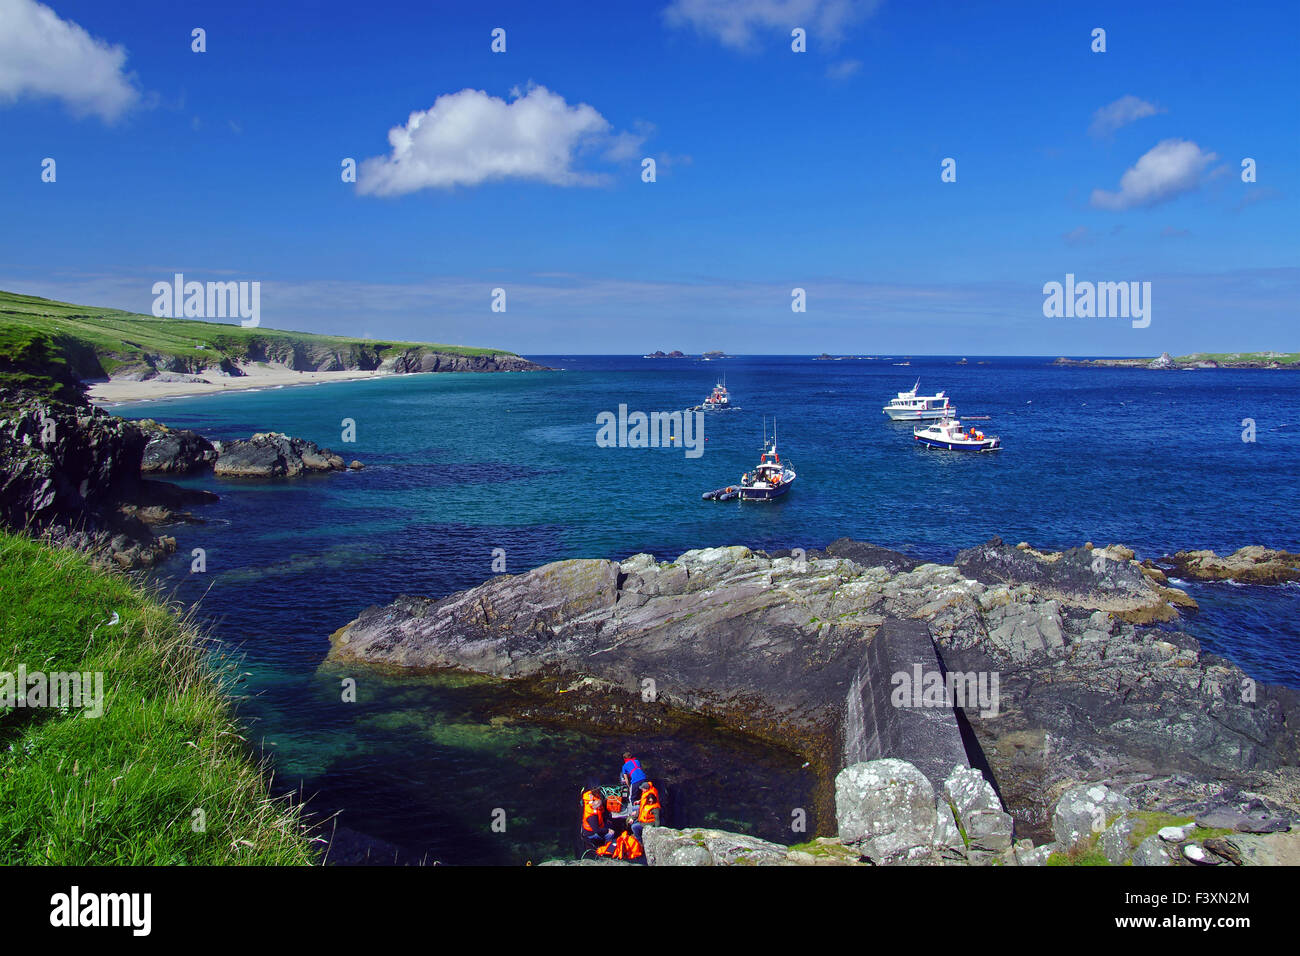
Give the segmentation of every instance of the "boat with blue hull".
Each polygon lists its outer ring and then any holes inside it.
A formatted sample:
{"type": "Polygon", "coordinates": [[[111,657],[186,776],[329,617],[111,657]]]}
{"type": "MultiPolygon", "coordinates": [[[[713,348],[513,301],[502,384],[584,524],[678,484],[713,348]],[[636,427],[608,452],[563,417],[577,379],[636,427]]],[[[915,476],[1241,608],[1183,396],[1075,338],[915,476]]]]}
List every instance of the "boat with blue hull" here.
{"type": "Polygon", "coordinates": [[[956,409],[942,390],[931,397],[919,395],[919,378],[911,390],[899,392],[882,410],[892,421],[911,421],[940,420],[951,417],[956,413],[956,409]]]}
{"type": "Polygon", "coordinates": [[[957,451],[972,451],[979,452],[999,450],[1002,446],[999,436],[987,436],[982,432],[973,428],[963,431],[961,421],[954,419],[949,419],[921,428],[914,429],[914,439],[928,447],[957,451]]]}

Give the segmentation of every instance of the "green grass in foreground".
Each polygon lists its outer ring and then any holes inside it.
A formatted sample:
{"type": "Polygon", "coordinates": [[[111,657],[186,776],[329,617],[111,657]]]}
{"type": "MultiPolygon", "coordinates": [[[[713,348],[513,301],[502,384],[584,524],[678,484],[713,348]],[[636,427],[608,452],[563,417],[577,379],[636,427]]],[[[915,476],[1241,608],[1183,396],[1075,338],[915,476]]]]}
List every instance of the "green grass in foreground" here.
{"type": "Polygon", "coordinates": [[[229,701],[211,672],[193,627],[124,576],[94,569],[83,555],[48,547],[27,537],[0,531],[0,671],[16,672],[20,662],[30,671],[101,671],[104,675],[104,713],[96,718],[46,707],[0,709],[0,865],[310,864],[316,860],[292,807],[269,797],[267,785],[233,719],[229,701]],[[206,814],[206,832],[195,832],[193,810],[206,814]],[[115,611],[121,620],[113,627],[106,624],[115,611]]]}

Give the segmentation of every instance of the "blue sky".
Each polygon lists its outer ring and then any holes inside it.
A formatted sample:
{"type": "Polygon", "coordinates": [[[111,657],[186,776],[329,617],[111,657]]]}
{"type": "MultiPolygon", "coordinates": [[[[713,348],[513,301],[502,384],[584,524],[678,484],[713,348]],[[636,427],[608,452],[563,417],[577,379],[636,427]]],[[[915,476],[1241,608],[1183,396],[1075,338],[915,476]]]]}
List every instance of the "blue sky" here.
{"type": "Polygon", "coordinates": [[[0,0],[0,210],[0,288],[149,312],[153,283],[183,271],[187,279],[261,281],[263,325],[334,333],[499,346],[527,353],[638,353],[658,348],[762,353],[1117,354],[1298,348],[1299,4],[850,1],[846,0],[660,0],[642,3],[197,3],[0,0]],[[1151,326],[1136,330],[1123,318],[1045,318],[1042,286],[1070,273],[1080,280],[1152,282],[1151,326]],[[395,159],[389,130],[404,132],[413,113],[423,113],[410,149],[395,159]],[[360,184],[340,181],[345,156],[361,164],[360,184]],[[807,30],[807,53],[791,51],[791,28],[807,30]],[[806,289],[807,312],[790,311],[792,288],[806,289]],[[957,182],[940,182],[941,161],[955,158],[957,182]],[[1257,182],[1241,182],[1242,158],[1257,161],[1257,182]],[[657,160],[657,182],[642,182],[642,158],[657,160]],[[56,159],[56,182],[40,181],[44,157],[56,159]],[[489,309],[495,287],[506,289],[506,313],[489,309]],[[194,27],[206,30],[206,53],[191,52],[194,27]],[[506,53],[490,51],[495,27],[506,30],[506,53]],[[1106,29],[1106,53],[1091,51],[1095,27],[1106,29]]]}

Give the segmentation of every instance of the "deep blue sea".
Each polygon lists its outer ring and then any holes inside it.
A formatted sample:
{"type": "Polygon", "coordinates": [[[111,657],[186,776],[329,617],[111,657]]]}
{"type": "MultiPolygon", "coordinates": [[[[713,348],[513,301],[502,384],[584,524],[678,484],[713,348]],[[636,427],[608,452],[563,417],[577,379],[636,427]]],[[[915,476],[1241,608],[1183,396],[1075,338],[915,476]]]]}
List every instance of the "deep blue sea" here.
{"type": "MultiPolygon", "coordinates": [[[[404,593],[440,596],[491,577],[494,549],[502,549],[511,572],[559,558],[652,552],[664,559],[703,545],[816,548],[845,535],[941,561],[994,535],[1044,548],[1124,542],[1148,558],[1191,547],[1231,551],[1249,543],[1300,550],[1296,441],[1300,441],[1300,372],[1239,370],[1160,371],[1054,367],[1049,359],[968,356],[965,366],[950,358],[895,356],[820,362],[809,357],[649,360],[638,357],[530,356],[558,371],[521,374],[417,375],[117,406],[113,411],[229,439],[271,429],[310,439],[366,464],[363,471],[276,482],[189,480],[222,496],[200,512],[206,523],[175,529],[181,552],[163,571],[179,599],[195,603],[217,637],[244,656],[243,714],[274,761],[278,789],[300,789],[319,813],[341,811],[342,824],[446,863],[512,863],[569,851],[580,783],[591,775],[612,781],[625,741],[515,723],[501,718],[502,689],[475,681],[359,675],[359,702],[341,703],[337,675],[317,675],[331,633],[364,608],[404,593]],[[669,411],[700,403],[723,375],[739,411],[706,419],[704,455],[691,459],[680,449],[597,447],[597,414],[616,410],[669,411]],[[923,394],[945,389],[972,424],[1003,439],[1003,451],[972,456],[924,449],[880,411],[887,400],[919,379],[923,394]],[[780,451],[800,475],[790,495],[772,504],[702,502],[700,492],[734,482],[758,460],[766,420],[779,423],[780,451]],[[207,573],[190,574],[190,549],[206,549],[207,573]],[[356,443],[341,442],[344,418],[356,422],[356,443]],[[489,827],[498,807],[507,813],[505,834],[489,827]],[[1242,441],[1246,418],[1254,420],[1256,441],[1242,441]]],[[[727,826],[794,843],[787,807],[810,800],[812,781],[798,758],[717,730],[708,741],[633,741],[650,771],[676,782],[678,823],[727,826]]],[[[1233,660],[1258,679],[1300,686],[1300,587],[1262,588],[1221,584],[1187,586],[1203,607],[1182,624],[1208,648],[1233,660]]]]}

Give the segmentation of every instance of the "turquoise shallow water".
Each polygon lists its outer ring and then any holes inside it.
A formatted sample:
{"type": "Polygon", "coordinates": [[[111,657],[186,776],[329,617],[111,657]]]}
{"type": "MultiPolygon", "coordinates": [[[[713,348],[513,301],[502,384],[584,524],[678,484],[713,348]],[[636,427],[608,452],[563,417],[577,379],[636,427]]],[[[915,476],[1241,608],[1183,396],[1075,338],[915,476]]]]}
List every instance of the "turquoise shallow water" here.
{"type": "MultiPolygon", "coordinates": [[[[490,577],[494,549],[503,549],[510,572],[566,556],[622,557],[643,550],[668,558],[692,547],[738,543],[758,547],[819,547],[844,534],[942,561],[994,534],[1043,547],[1123,541],[1149,557],[1183,548],[1232,549],[1251,542],[1300,550],[1295,441],[1300,435],[1300,373],[1259,371],[1162,372],[1051,367],[1049,359],[971,359],[966,366],[944,359],[820,362],[805,358],[741,358],[712,362],[589,357],[539,357],[563,371],[504,375],[425,375],[174,400],[115,409],[227,439],[270,428],[317,441],[366,464],[365,471],[278,482],[191,481],[221,493],[222,501],[201,511],[208,523],[178,531],[183,552],[205,547],[209,573],[193,576],[181,555],[163,570],[184,600],[197,600],[218,636],[243,651],[253,694],[243,707],[275,759],[281,785],[304,788],[320,810],[344,809],[346,824],[449,862],[512,862],[568,848],[571,792],[586,774],[613,775],[624,742],[489,723],[501,691],[451,682],[365,680],[358,705],[339,705],[336,682],[314,675],[332,632],[365,607],[404,593],[442,595],[490,577]],[[680,449],[598,448],[596,416],[626,403],[631,410],[668,411],[700,402],[723,373],[741,411],[707,419],[705,454],[689,460],[680,449]],[[992,416],[978,426],[1004,439],[1003,452],[973,457],[922,449],[879,411],[885,400],[920,377],[923,391],[946,388],[964,414],[992,416]],[[701,502],[700,492],[733,482],[757,460],[765,415],[779,417],[782,454],[799,470],[798,484],[784,500],[770,505],[701,502]],[[489,811],[508,799],[515,824],[504,837],[488,830],[489,811]],[[356,420],[356,443],[340,442],[343,418],[356,420]],[[1241,441],[1243,418],[1256,421],[1257,442],[1241,441]]],[[[647,767],[680,776],[682,823],[720,822],[789,841],[789,808],[807,803],[812,785],[797,760],[719,733],[705,763],[690,745],[669,740],[644,742],[647,767]]],[[[1196,587],[1204,612],[1186,621],[1186,629],[1260,679],[1300,685],[1300,588],[1196,587]]]]}

